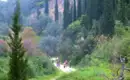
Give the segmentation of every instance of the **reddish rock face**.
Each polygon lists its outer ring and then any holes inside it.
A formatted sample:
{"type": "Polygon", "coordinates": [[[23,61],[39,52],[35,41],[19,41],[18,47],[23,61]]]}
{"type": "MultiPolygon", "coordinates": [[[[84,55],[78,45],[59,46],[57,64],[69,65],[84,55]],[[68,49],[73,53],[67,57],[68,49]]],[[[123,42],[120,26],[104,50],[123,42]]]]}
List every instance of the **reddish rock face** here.
{"type": "MultiPolygon", "coordinates": [[[[50,0],[49,3],[49,13],[50,17],[54,20],[55,16],[55,0],[50,0]]],[[[61,15],[63,13],[64,9],[64,0],[58,0],[59,12],[61,15]]]]}

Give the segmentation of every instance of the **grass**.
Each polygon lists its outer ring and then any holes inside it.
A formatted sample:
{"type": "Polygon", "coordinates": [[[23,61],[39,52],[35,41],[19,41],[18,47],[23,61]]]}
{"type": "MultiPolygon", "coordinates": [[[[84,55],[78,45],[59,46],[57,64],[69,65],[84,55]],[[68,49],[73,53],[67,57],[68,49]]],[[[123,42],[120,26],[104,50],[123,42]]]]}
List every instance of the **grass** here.
{"type": "Polygon", "coordinates": [[[106,75],[110,77],[111,77],[111,70],[108,69],[107,66],[93,66],[91,67],[83,68],[78,70],[78,71],[68,74],[64,75],[57,79],[58,80],[106,80],[107,77],[104,76],[106,75]]]}
{"type": "Polygon", "coordinates": [[[60,71],[56,71],[58,72],[55,74],[47,75],[43,76],[39,76],[35,78],[29,79],[30,80],[54,80],[59,77],[63,75],[64,75],[64,73],[60,71]]]}

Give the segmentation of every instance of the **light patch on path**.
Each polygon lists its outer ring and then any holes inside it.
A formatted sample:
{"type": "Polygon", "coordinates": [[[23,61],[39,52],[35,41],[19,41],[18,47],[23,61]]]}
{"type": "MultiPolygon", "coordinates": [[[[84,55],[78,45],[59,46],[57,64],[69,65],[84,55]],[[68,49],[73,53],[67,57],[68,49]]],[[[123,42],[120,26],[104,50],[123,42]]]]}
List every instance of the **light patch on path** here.
{"type": "Polygon", "coordinates": [[[69,73],[77,70],[68,66],[67,66],[65,69],[63,64],[60,64],[60,67],[57,67],[56,64],[57,63],[53,63],[56,67],[62,71],[66,73],[69,73]]]}
{"type": "MultiPolygon", "coordinates": [[[[60,67],[57,66],[56,61],[58,58],[52,58],[49,60],[54,61],[53,65],[63,72],[66,73],[70,73],[76,71],[76,69],[68,66],[67,66],[65,69],[63,64],[60,64],[60,67]]],[[[61,75],[59,75],[57,76],[50,80],[55,80],[59,78],[61,75]]]]}
{"type": "Polygon", "coordinates": [[[53,61],[55,62],[53,63],[55,67],[56,67],[60,70],[66,73],[70,73],[71,72],[76,71],[76,69],[69,66],[68,65],[65,69],[64,67],[63,63],[62,65],[61,63],[59,68],[56,64],[56,60],[59,58],[51,58],[52,62],[53,61]]]}
{"type": "MultiPolygon", "coordinates": [[[[71,69],[68,65],[65,69],[63,64],[60,64],[60,68],[59,66],[58,68],[55,62],[53,63],[55,67],[56,67],[60,70],[65,73],[68,73],[76,71],[76,69],[72,68],[71,69]]],[[[50,80],[56,80],[60,77],[62,76],[60,75],[58,76],[57,76],[50,80]]]]}

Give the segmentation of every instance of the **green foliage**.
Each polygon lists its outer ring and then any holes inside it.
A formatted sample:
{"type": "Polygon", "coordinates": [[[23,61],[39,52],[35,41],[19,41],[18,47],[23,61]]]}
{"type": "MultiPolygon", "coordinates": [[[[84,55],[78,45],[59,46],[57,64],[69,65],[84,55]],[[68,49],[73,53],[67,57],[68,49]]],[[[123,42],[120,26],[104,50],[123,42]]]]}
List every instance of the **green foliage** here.
{"type": "Polygon", "coordinates": [[[40,6],[44,4],[44,1],[39,1],[41,2],[37,2],[36,5],[36,6],[40,6]]]}
{"type": "Polygon", "coordinates": [[[120,61],[118,60],[120,53],[123,57],[124,54],[124,56],[128,56],[129,50],[130,50],[129,47],[129,42],[130,38],[129,36],[130,32],[129,29],[130,31],[129,27],[124,27],[119,23],[117,23],[115,29],[115,33],[116,33],[114,37],[112,38],[105,37],[107,38],[104,37],[106,36],[102,37],[97,36],[97,45],[94,50],[94,52],[93,50],[90,56],[86,55],[81,61],[79,64],[80,65],[84,66],[88,66],[92,65],[93,61],[94,62],[96,66],[96,64],[101,64],[96,61],[99,60],[107,62],[113,62],[117,63],[120,61]]]}
{"type": "Polygon", "coordinates": [[[102,60],[107,62],[112,59],[111,58],[111,57],[118,54],[118,51],[120,44],[121,46],[120,42],[121,44],[121,39],[120,39],[116,37],[112,38],[114,39],[104,41],[103,43],[98,44],[96,48],[93,52],[92,55],[93,59],[98,58],[96,59],[102,60]]]}
{"type": "Polygon", "coordinates": [[[7,73],[9,69],[8,65],[8,61],[9,59],[4,57],[0,57],[0,80],[7,80],[7,73]]]}
{"type": "Polygon", "coordinates": [[[117,36],[121,36],[125,34],[126,30],[125,32],[125,29],[122,28],[124,27],[123,24],[118,21],[116,21],[115,29],[115,33],[117,36]]]}
{"type": "Polygon", "coordinates": [[[42,33],[48,25],[48,24],[52,22],[52,20],[49,16],[42,14],[40,15],[38,21],[36,18],[36,21],[35,21],[30,24],[33,28],[33,29],[38,35],[42,35],[42,33]]]}
{"type": "Polygon", "coordinates": [[[58,52],[61,56],[62,54],[62,60],[68,59],[71,54],[72,56],[73,50],[73,48],[72,43],[70,39],[66,39],[66,40],[60,43],[58,48],[58,52]]]}
{"type": "Polygon", "coordinates": [[[7,75],[2,73],[0,73],[0,80],[7,80],[7,75]]]}
{"type": "Polygon", "coordinates": [[[76,21],[69,25],[68,29],[76,30],[80,28],[81,27],[80,23],[81,24],[80,20],[76,20],[76,21]]]}
{"type": "Polygon", "coordinates": [[[109,77],[111,77],[111,70],[108,69],[108,66],[104,65],[99,65],[101,66],[95,66],[82,69],[80,69],[77,71],[73,73],[72,73],[62,76],[56,80],[89,80],[87,79],[92,80],[104,80],[108,79],[104,76],[107,75],[109,77]]]}
{"type": "Polygon", "coordinates": [[[116,20],[115,31],[115,35],[117,35],[119,37],[125,37],[129,35],[130,31],[130,27],[128,26],[124,26],[121,22],[117,21],[116,20]]]}
{"type": "MultiPolygon", "coordinates": [[[[84,36],[85,33],[83,33],[87,30],[83,27],[86,27],[81,24],[83,24],[82,20],[83,22],[82,18],[83,20],[82,16],[81,18],[75,21],[69,25],[67,29],[66,29],[64,33],[64,37],[69,37],[73,40],[72,41],[78,40],[77,39],[79,35],[80,37],[83,36],[84,36]],[[82,35],[81,35],[81,34],[82,34],[82,35]]],[[[83,17],[84,17],[84,16],[83,15],[83,17]]]]}
{"type": "Polygon", "coordinates": [[[33,77],[40,76],[50,75],[55,73],[56,71],[56,69],[53,65],[49,59],[49,58],[46,57],[48,56],[40,56],[38,57],[30,57],[29,65],[31,70],[32,70],[32,75],[33,77]]]}
{"type": "Polygon", "coordinates": [[[126,25],[128,20],[127,13],[127,5],[125,0],[119,0],[119,11],[118,15],[119,19],[123,24],[124,25],[126,25]]]}
{"type": "Polygon", "coordinates": [[[89,23],[89,19],[87,15],[82,15],[80,19],[81,21],[81,25],[87,29],[87,30],[91,30],[92,27],[90,21],[89,23]]]}
{"type": "MultiPolygon", "coordinates": [[[[46,78],[50,76],[50,77],[54,76],[55,73],[57,76],[57,70],[51,62],[47,56],[36,56],[38,57],[35,56],[31,57],[33,56],[29,57],[28,65],[27,69],[28,77],[29,79],[37,77],[38,78],[40,76],[42,76],[42,78],[46,78]]],[[[0,57],[0,80],[8,80],[5,78],[8,78],[7,74],[9,70],[8,61],[9,63],[9,58],[7,57],[0,57]]]]}
{"type": "Polygon", "coordinates": [[[101,19],[101,28],[102,34],[106,35],[106,36],[110,35],[108,36],[112,36],[114,33],[115,19],[114,21],[114,7],[113,9],[114,5],[114,0],[110,1],[108,0],[104,0],[104,7],[103,5],[104,8],[103,15],[101,19]]]}
{"type": "Polygon", "coordinates": [[[8,76],[8,80],[27,80],[28,76],[27,75],[27,60],[24,56],[25,50],[22,43],[21,42],[22,39],[19,37],[20,29],[21,31],[21,26],[19,25],[20,9],[20,5],[18,1],[17,0],[17,5],[13,20],[12,29],[11,27],[13,34],[14,32],[13,36],[11,33],[9,36],[11,40],[8,44],[9,44],[11,51],[10,55],[9,68],[8,76]]]}
{"type": "MultiPolygon", "coordinates": [[[[93,37],[91,38],[92,37],[88,37],[88,39],[87,37],[81,45],[80,43],[80,49],[81,47],[80,52],[79,54],[74,53],[72,53],[76,55],[76,59],[74,60],[78,63],[76,64],[81,63],[82,59],[85,58],[85,55],[91,55],[91,54],[93,51],[96,45],[96,43],[93,37]]],[[[85,64],[90,62],[85,62],[87,63],[82,63],[85,64]]],[[[83,60],[83,62],[84,62],[84,61],[83,60]]]]}
{"type": "Polygon", "coordinates": [[[129,55],[130,51],[130,39],[124,39],[122,43],[122,45],[119,50],[119,54],[122,55],[122,56],[127,58],[130,57],[130,53],[129,55]]]}
{"type": "MultiPolygon", "coordinates": [[[[67,51],[70,53],[68,54],[69,53],[65,52],[66,55],[67,53],[67,57],[69,55],[69,58],[71,59],[71,63],[69,64],[74,65],[75,65],[79,63],[82,58],[87,54],[91,54],[91,53],[93,50],[96,44],[93,34],[95,33],[95,29],[93,28],[88,27],[88,20],[87,15],[84,15],[79,19],[70,24],[68,28],[66,29],[64,33],[64,37],[70,38],[70,43],[68,44],[70,44],[68,49],[67,51]]],[[[63,48],[63,50],[67,50],[66,49],[68,47],[64,47],[66,48],[63,48]]],[[[62,42],[62,43],[67,41],[67,39],[64,39],[66,40],[62,42]]],[[[62,51],[62,52],[64,55],[64,51],[62,51]]],[[[65,45],[67,44],[66,42],[65,45]]]]}

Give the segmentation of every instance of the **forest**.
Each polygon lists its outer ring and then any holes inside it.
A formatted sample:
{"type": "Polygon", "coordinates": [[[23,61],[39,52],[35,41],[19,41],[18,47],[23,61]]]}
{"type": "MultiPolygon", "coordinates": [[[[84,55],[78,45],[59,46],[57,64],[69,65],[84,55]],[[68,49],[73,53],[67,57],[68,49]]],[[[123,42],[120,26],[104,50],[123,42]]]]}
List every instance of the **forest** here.
{"type": "Polygon", "coordinates": [[[130,0],[0,0],[0,80],[130,80],[130,0]]]}

